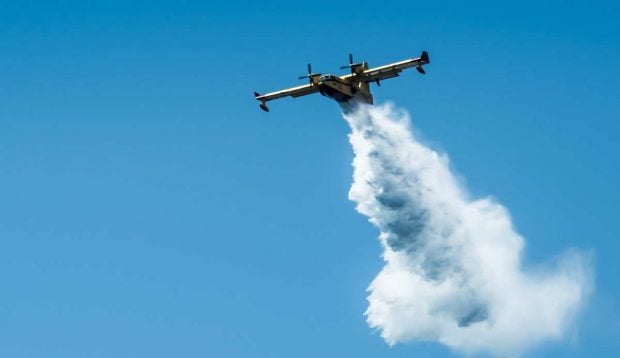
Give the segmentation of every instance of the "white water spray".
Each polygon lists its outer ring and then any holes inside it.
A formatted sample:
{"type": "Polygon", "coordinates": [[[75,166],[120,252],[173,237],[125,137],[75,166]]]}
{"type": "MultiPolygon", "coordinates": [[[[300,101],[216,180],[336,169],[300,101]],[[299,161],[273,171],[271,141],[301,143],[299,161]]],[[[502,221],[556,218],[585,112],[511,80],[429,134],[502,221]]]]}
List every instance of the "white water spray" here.
{"type": "Polygon", "coordinates": [[[488,198],[472,200],[450,171],[447,157],[432,150],[417,141],[410,131],[408,115],[394,110],[392,105],[371,106],[360,104],[352,104],[343,108],[345,118],[351,128],[350,140],[355,154],[353,182],[349,196],[357,205],[357,210],[379,228],[385,266],[370,285],[366,315],[369,325],[380,330],[382,337],[391,345],[399,342],[420,340],[440,342],[456,350],[467,353],[487,352],[496,355],[518,355],[534,345],[546,340],[563,338],[572,326],[575,317],[587,298],[592,283],[589,256],[574,249],[555,259],[550,268],[525,271],[520,262],[525,240],[514,230],[507,209],[488,198]]]}

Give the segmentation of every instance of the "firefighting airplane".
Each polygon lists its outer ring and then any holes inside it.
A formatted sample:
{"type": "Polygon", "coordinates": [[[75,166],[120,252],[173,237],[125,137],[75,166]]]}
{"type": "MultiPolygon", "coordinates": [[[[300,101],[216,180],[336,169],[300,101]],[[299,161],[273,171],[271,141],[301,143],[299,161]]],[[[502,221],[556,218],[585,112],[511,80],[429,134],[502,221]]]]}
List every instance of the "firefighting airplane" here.
{"type": "Polygon", "coordinates": [[[425,74],[425,70],[422,66],[430,62],[428,53],[424,50],[419,57],[369,69],[366,61],[354,63],[352,54],[349,54],[349,65],[342,66],[341,69],[349,68],[352,73],[340,76],[328,74],[312,73],[311,64],[308,64],[308,74],[298,78],[301,79],[307,78],[310,82],[305,85],[290,88],[262,95],[254,91],[255,99],[260,101],[260,108],[266,112],[270,111],[265,102],[284,97],[290,96],[294,98],[311,94],[318,92],[323,95],[333,99],[339,102],[346,102],[355,97],[368,104],[373,104],[373,97],[370,91],[370,83],[373,82],[380,86],[380,81],[394,77],[398,77],[400,72],[406,68],[415,67],[419,73],[425,74]]]}

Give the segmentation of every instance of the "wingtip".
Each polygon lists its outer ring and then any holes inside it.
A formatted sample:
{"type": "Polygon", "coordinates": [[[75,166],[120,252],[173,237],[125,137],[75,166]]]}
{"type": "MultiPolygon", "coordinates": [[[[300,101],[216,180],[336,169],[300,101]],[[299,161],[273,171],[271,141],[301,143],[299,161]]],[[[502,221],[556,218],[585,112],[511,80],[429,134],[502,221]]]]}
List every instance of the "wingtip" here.
{"type": "Polygon", "coordinates": [[[430,63],[430,60],[429,55],[427,51],[422,51],[421,58],[425,63],[430,63]]]}

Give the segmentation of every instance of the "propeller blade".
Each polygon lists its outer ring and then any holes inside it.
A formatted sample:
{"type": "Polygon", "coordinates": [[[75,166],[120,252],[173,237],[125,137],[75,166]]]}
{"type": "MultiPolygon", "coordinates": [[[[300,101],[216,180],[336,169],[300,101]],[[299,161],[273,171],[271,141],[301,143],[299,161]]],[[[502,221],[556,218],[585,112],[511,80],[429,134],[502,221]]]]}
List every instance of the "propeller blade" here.
{"type": "Polygon", "coordinates": [[[349,64],[353,64],[353,57],[352,53],[349,53],[349,64]]]}
{"type": "Polygon", "coordinates": [[[310,79],[310,82],[312,82],[312,80],[311,78],[313,74],[312,72],[312,68],[310,63],[308,63],[307,66],[308,74],[303,76],[298,77],[298,79],[310,79]]]}
{"type": "Polygon", "coordinates": [[[340,69],[346,69],[350,67],[350,65],[345,65],[347,66],[341,66],[340,69]]]}

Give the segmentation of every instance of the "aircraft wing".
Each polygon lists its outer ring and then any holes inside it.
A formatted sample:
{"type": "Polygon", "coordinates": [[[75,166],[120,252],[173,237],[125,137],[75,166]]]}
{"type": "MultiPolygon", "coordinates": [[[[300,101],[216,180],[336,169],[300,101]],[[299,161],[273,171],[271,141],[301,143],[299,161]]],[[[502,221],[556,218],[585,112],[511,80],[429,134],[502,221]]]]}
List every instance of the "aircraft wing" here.
{"type": "Polygon", "coordinates": [[[269,110],[266,104],[267,101],[273,100],[284,97],[290,96],[294,98],[307,95],[318,92],[318,86],[312,84],[308,84],[278,91],[269,93],[262,95],[254,91],[255,98],[261,102],[260,107],[262,109],[265,111],[269,111],[269,110]]]}
{"type": "Polygon", "coordinates": [[[361,76],[365,82],[372,82],[399,76],[399,73],[408,68],[415,67],[420,73],[424,74],[425,72],[422,66],[430,62],[427,51],[423,51],[420,57],[406,60],[386,65],[365,70],[358,76],[361,76]]]}
{"type": "Polygon", "coordinates": [[[312,84],[308,84],[278,91],[269,93],[262,95],[255,92],[255,98],[260,101],[264,102],[284,97],[290,96],[294,98],[318,92],[318,87],[312,84]]]}

